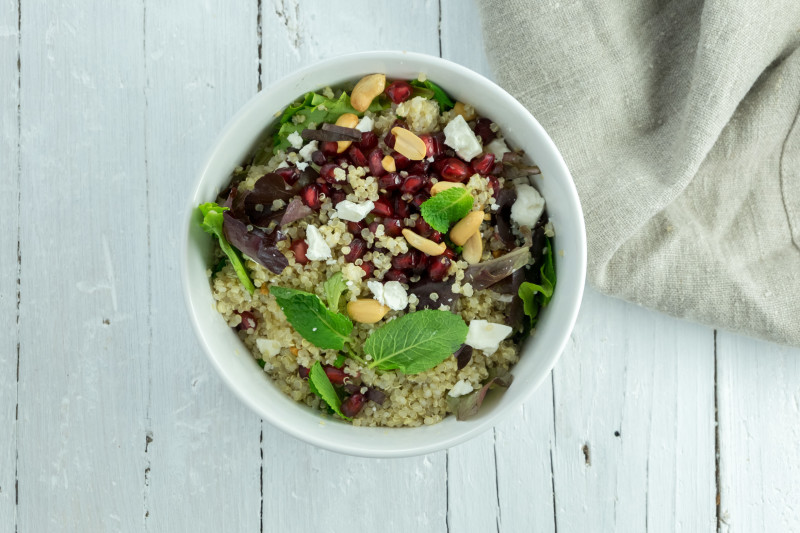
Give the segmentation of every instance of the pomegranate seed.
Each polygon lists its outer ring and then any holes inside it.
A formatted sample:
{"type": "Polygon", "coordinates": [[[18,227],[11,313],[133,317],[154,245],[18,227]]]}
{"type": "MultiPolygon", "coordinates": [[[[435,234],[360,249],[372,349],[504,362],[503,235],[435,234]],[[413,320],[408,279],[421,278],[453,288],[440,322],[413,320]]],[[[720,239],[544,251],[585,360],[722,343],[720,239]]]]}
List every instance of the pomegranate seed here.
{"type": "Polygon", "coordinates": [[[299,366],[298,367],[298,374],[301,379],[307,379],[310,371],[310,369],[301,365],[299,366]]]}
{"type": "Polygon", "coordinates": [[[320,178],[317,178],[316,184],[319,188],[320,194],[325,194],[327,197],[330,193],[330,186],[326,183],[324,179],[320,178]]]}
{"type": "Polygon", "coordinates": [[[417,233],[422,236],[426,238],[430,236],[433,230],[431,226],[424,220],[421,215],[416,221],[414,226],[417,233]]]}
{"type": "Polygon", "coordinates": [[[340,385],[344,384],[345,379],[349,377],[343,370],[331,365],[322,365],[328,379],[335,385],[340,385]]]}
{"type": "Polygon", "coordinates": [[[362,409],[367,400],[365,394],[357,393],[350,396],[342,402],[341,409],[342,413],[347,417],[351,418],[356,416],[362,409]]]}
{"type": "Polygon", "coordinates": [[[414,273],[420,273],[425,270],[429,260],[429,256],[423,252],[415,249],[411,253],[413,258],[412,260],[414,264],[413,269],[414,273]]]}
{"type": "Polygon", "coordinates": [[[423,203],[430,198],[430,194],[421,192],[415,194],[411,202],[418,210],[423,203]]]}
{"type": "Polygon", "coordinates": [[[415,266],[412,252],[406,252],[392,257],[391,263],[393,268],[399,270],[403,271],[410,270],[415,266]]]}
{"type": "Polygon", "coordinates": [[[366,252],[367,247],[366,242],[362,239],[357,237],[352,240],[349,246],[350,252],[344,257],[347,262],[354,263],[358,259],[362,257],[366,252]]]}
{"type": "Polygon", "coordinates": [[[409,175],[422,175],[426,174],[430,166],[430,162],[426,160],[421,160],[423,161],[418,161],[409,166],[406,170],[409,175]]]}
{"type": "Polygon", "coordinates": [[[347,152],[351,162],[358,167],[364,167],[368,166],[368,161],[366,157],[360,149],[356,145],[351,145],[347,152]]]}
{"type": "Polygon", "coordinates": [[[382,161],[384,154],[380,148],[376,148],[369,154],[368,161],[368,165],[370,170],[370,174],[375,177],[379,177],[384,175],[387,171],[383,168],[382,161]]]}
{"type": "Polygon", "coordinates": [[[444,152],[444,135],[441,131],[433,134],[425,134],[418,136],[422,139],[426,146],[426,157],[436,157],[440,155],[444,152]]]}
{"type": "Polygon", "coordinates": [[[368,228],[370,232],[374,235],[376,234],[378,225],[381,223],[377,221],[374,221],[369,224],[368,228]]]}
{"type": "Polygon", "coordinates": [[[281,176],[286,183],[291,186],[295,184],[299,180],[300,176],[300,171],[295,167],[284,167],[275,170],[275,174],[276,173],[281,176]]]}
{"type": "Polygon", "coordinates": [[[443,255],[430,259],[428,266],[428,276],[433,281],[442,281],[447,274],[448,271],[451,264],[451,259],[443,255]]]}
{"type": "Polygon", "coordinates": [[[313,163],[319,166],[323,165],[327,162],[327,158],[323,152],[319,150],[317,150],[312,153],[311,158],[313,163]]]}
{"type": "Polygon", "coordinates": [[[384,197],[379,197],[374,203],[374,207],[371,213],[378,216],[387,217],[392,216],[393,212],[392,206],[389,200],[384,197]]]}
{"type": "Polygon", "coordinates": [[[378,178],[379,189],[383,189],[389,191],[399,189],[402,183],[402,178],[396,173],[389,173],[378,178]]]}
{"type": "Polygon", "coordinates": [[[305,240],[296,240],[291,243],[290,248],[294,254],[296,263],[303,265],[306,265],[309,261],[306,255],[308,245],[305,240]]]}
{"type": "Polygon", "coordinates": [[[347,196],[346,192],[340,189],[334,189],[331,193],[331,199],[334,206],[341,202],[345,200],[347,196]]]}
{"type": "Polygon", "coordinates": [[[338,152],[338,143],[334,141],[329,141],[320,143],[319,147],[323,154],[327,156],[335,156],[338,152]]]}
{"type": "Polygon", "coordinates": [[[303,203],[309,207],[314,210],[318,210],[321,208],[321,204],[319,196],[321,191],[318,184],[310,184],[302,189],[301,196],[303,203]]]}
{"type": "Polygon", "coordinates": [[[456,256],[455,251],[450,248],[446,248],[442,255],[443,256],[448,258],[452,260],[455,260],[456,256]]]}
{"type": "Polygon", "coordinates": [[[441,243],[443,238],[442,233],[435,230],[433,230],[431,234],[428,238],[433,241],[437,243],[441,243]]]}
{"type": "Polygon", "coordinates": [[[338,166],[344,169],[345,169],[349,166],[350,162],[350,160],[344,155],[340,155],[340,156],[335,158],[334,161],[338,166]]]}
{"type": "Polygon", "coordinates": [[[424,177],[417,175],[409,175],[402,184],[400,189],[404,193],[412,194],[416,192],[424,186],[424,177]]]}
{"type": "Polygon", "coordinates": [[[361,141],[357,143],[358,146],[362,153],[368,153],[378,146],[378,138],[376,134],[370,130],[366,132],[362,132],[361,137],[361,141]]]}
{"type": "Polygon", "coordinates": [[[488,178],[490,186],[492,187],[493,191],[493,195],[496,199],[500,191],[500,186],[499,181],[497,177],[491,174],[488,178]]]}
{"type": "Polygon", "coordinates": [[[403,224],[400,218],[392,217],[388,217],[383,220],[383,222],[386,234],[392,237],[396,237],[402,234],[403,224]]]}
{"type": "Polygon", "coordinates": [[[410,96],[412,91],[412,87],[407,81],[397,80],[388,85],[385,90],[386,95],[396,104],[399,104],[407,100],[410,96]]]}
{"type": "Polygon", "coordinates": [[[480,156],[473,158],[470,165],[475,172],[479,174],[484,176],[490,173],[493,168],[495,157],[493,153],[487,153],[480,156]]]}
{"type": "Polygon", "coordinates": [[[444,160],[440,170],[441,176],[444,180],[452,182],[462,182],[470,175],[470,169],[465,162],[453,157],[444,160]]]}
{"type": "Polygon", "coordinates": [[[408,283],[409,279],[407,275],[401,270],[397,269],[392,269],[387,271],[383,279],[386,281],[397,281],[401,283],[408,283]]]}
{"type": "Polygon", "coordinates": [[[362,270],[364,270],[365,274],[365,278],[369,278],[373,276],[372,275],[374,271],[374,265],[370,262],[364,262],[361,266],[362,270]]]}
{"type": "Polygon", "coordinates": [[[492,122],[489,118],[481,118],[476,121],[475,129],[474,127],[475,134],[481,138],[485,147],[489,142],[495,139],[496,133],[492,131],[490,126],[492,122]]]}
{"type": "Polygon", "coordinates": [[[254,330],[257,326],[257,321],[255,316],[252,312],[248,311],[243,311],[238,313],[241,317],[241,321],[237,328],[241,331],[246,331],[250,329],[254,330]]]}
{"type": "Polygon", "coordinates": [[[321,178],[322,178],[327,182],[332,184],[337,182],[334,175],[334,169],[340,168],[334,163],[327,163],[322,165],[319,172],[321,178]]]}
{"type": "Polygon", "coordinates": [[[366,228],[366,224],[362,221],[356,222],[348,221],[347,224],[348,231],[352,233],[357,236],[360,236],[363,229],[366,228]]]}
{"type": "Polygon", "coordinates": [[[396,216],[402,219],[408,218],[411,213],[411,209],[409,204],[405,201],[404,201],[400,195],[397,195],[394,200],[394,204],[396,216]]]}
{"type": "Polygon", "coordinates": [[[397,171],[407,169],[411,163],[409,159],[405,156],[395,151],[390,155],[394,158],[397,171]]]}

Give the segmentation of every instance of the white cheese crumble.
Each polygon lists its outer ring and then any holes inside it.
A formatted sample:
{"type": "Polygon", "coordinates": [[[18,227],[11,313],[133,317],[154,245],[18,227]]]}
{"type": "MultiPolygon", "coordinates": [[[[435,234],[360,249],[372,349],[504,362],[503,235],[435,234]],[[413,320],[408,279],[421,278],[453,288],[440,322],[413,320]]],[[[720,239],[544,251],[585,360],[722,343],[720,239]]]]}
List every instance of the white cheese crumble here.
{"type": "Polygon", "coordinates": [[[487,153],[491,153],[495,156],[495,160],[499,161],[502,160],[504,154],[510,152],[510,151],[503,139],[497,138],[488,143],[485,148],[487,153]]]}
{"type": "Polygon", "coordinates": [[[304,162],[298,162],[297,161],[296,166],[300,171],[304,171],[309,165],[308,163],[304,162]]]}
{"type": "Polygon", "coordinates": [[[331,250],[316,226],[312,225],[308,225],[306,229],[306,238],[308,245],[308,249],[305,256],[310,260],[326,260],[332,258],[331,250]]]}
{"type": "Polygon", "coordinates": [[[374,208],[374,203],[368,200],[359,204],[348,200],[343,200],[336,205],[336,214],[340,219],[353,222],[358,222],[364,219],[374,208]]]}
{"type": "Polygon", "coordinates": [[[287,139],[293,148],[300,149],[303,145],[303,139],[301,135],[297,132],[293,132],[287,136],[287,139]]]}
{"type": "Polygon", "coordinates": [[[374,125],[374,121],[370,117],[365,115],[360,120],[356,126],[355,129],[363,133],[364,132],[372,131],[374,125]]]}
{"type": "Polygon", "coordinates": [[[521,184],[516,187],[517,198],[512,206],[511,213],[511,219],[516,222],[519,226],[527,226],[532,229],[543,212],[545,205],[545,201],[536,189],[529,185],[521,184]]]}
{"type": "Polygon", "coordinates": [[[474,390],[470,382],[466,380],[459,380],[453,387],[448,394],[449,396],[453,397],[457,397],[465,395],[470,393],[474,390]]]}
{"type": "Polygon", "coordinates": [[[492,323],[485,320],[470,320],[469,327],[465,343],[472,347],[483,351],[486,356],[489,356],[496,352],[499,347],[500,342],[506,338],[512,331],[512,328],[503,324],[492,323]]]}
{"type": "Polygon", "coordinates": [[[299,150],[298,155],[305,161],[310,161],[313,153],[318,150],[318,141],[314,140],[304,146],[299,150]]]}
{"type": "Polygon", "coordinates": [[[271,357],[278,355],[280,351],[281,346],[279,342],[274,340],[263,338],[257,338],[256,343],[257,349],[261,352],[262,356],[271,357]]]}
{"type": "Polygon", "coordinates": [[[372,292],[376,300],[383,305],[387,306],[391,309],[398,311],[405,309],[408,304],[408,296],[402,285],[397,281],[390,281],[384,284],[377,281],[368,281],[367,286],[372,292]]]}
{"type": "Polygon", "coordinates": [[[460,157],[468,161],[481,154],[482,148],[478,139],[465,120],[462,115],[458,115],[448,123],[443,130],[445,134],[445,144],[453,148],[460,157]]]}

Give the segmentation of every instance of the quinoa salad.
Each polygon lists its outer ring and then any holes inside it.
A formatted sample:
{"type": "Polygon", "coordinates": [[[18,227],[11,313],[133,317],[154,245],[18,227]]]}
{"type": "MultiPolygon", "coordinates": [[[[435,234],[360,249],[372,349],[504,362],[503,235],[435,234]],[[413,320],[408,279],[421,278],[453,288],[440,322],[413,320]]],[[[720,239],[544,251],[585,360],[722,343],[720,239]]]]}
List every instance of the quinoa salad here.
{"type": "Polygon", "coordinates": [[[378,72],[347,85],[307,93],[287,106],[249,160],[232,171],[231,180],[214,201],[198,207],[198,223],[216,240],[208,274],[217,310],[237,333],[265,373],[288,396],[334,418],[360,426],[402,427],[435,424],[451,414],[461,421],[476,414],[489,390],[511,387],[513,365],[519,360],[521,342],[534,332],[541,309],[550,303],[556,283],[552,240],[554,230],[532,178],[541,172],[508,144],[498,126],[466,102],[453,101],[445,91],[423,75],[413,80],[390,80],[378,72]]]}

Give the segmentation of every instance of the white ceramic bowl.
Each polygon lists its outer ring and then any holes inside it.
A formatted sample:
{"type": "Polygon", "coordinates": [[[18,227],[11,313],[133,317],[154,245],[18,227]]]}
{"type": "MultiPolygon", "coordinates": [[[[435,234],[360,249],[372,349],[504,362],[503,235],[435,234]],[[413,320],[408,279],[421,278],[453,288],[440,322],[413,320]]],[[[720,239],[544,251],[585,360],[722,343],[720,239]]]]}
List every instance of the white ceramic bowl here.
{"type": "Polygon", "coordinates": [[[436,57],[407,52],[370,52],[337,57],[300,70],[258,93],[232,118],[210,151],[196,186],[189,199],[185,221],[182,272],[186,303],[196,334],[208,356],[224,380],[245,403],[268,422],[295,437],[320,447],[347,454],[372,457],[393,457],[417,455],[447,448],[468,440],[495,425],[507,415],[515,413],[547,376],[559,357],[574,325],[583,293],[586,264],[586,243],[584,223],[579,199],[568,169],[553,142],[533,116],[508,93],[484,77],[462,66],[436,57]],[[550,305],[543,311],[535,334],[524,343],[520,362],[513,368],[514,382],[504,394],[490,394],[478,415],[468,421],[458,422],[452,416],[435,425],[415,428],[361,428],[333,419],[294,401],[278,390],[257,364],[236,334],[216,311],[206,272],[210,262],[213,239],[199,228],[196,206],[203,202],[212,201],[229,180],[233,168],[245,161],[260,136],[275,122],[277,113],[305,92],[358,80],[364,75],[380,71],[392,79],[412,79],[422,73],[442,87],[455,99],[473,104],[479,113],[497,123],[511,146],[523,149],[543,171],[535,184],[546,200],[548,212],[556,230],[555,245],[557,252],[557,287],[550,305]]]}

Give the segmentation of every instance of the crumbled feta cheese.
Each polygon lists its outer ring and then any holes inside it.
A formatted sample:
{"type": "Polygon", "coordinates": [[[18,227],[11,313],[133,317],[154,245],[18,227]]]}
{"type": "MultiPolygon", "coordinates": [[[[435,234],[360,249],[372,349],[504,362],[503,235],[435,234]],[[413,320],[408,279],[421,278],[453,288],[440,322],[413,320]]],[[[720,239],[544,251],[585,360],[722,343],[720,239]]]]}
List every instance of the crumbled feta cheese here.
{"type": "Polygon", "coordinates": [[[405,290],[398,281],[390,281],[384,284],[377,281],[368,281],[367,285],[377,301],[383,305],[387,306],[391,309],[399,311],[405,309],[408,305],[408,296],[405,290]]]}
{"type": "Polygon", "coordinates": [[[529,185],[521,184],[516,187],[517,198],[512,206],[511,213],[511,219],[516,222],[519,226],[527,226],[532,229],[544,210],[545,205],[545,201],[536,189],[529,185]]]}
{"type": "Polygon", "coordinates": [[[261,352],[262,356],[272,357],[278,355],[280,351],[281,346],[279,342],[274,340],[263,338],[257,338],[256,343],[257,349],[261,352]]]}
{"type": "Polygon", "coordinates": [[[303,145],[303,138],[299,133],[295,131],[288,135],[287,139],[293,148],[300,149],[303,145]]]}
{"type": "Polygon", "coordinates": [[[298,162],[297,161],[296,166],[298,169],[298,170],[303,171],[309,166],[309,164],[305,162],[298,162]]]}
{"type": "Polygon", "coordinates": [[[449,396],[453,397],[457,397],[465,395],[470,393],[474,390],[470,382],[466,380],[459,380],[453,387],[448,394],[449,396]]]}
{"type": "Polygon", "coordinates": [[[485,148],[488,153],[494,154],[495,160],[499,161],[502,160],[504,154],[510,151],[507,146],[503,139],[497,138],[488,143],[485,148]]]}
{"type": "Polygon", "coordinates": [[[276,169],[285,168],[289,166],[287,161],[285,160],[284,159],[276,168],[276,169]]]}
{"type": "Polygon", "coordinates": [[[481,154],[482,150],[480,142],[465,120],[462,115],[458,115],[448,123],[443,130],[445,134],[445,144],[453,148],[460,157],[468,161],[481,154]]]}
{"type": "Polygon", "coordinates": [[[365,115],[360,120],[356,126],[355,129],[361,132],[365,132],[372,131],[374,125],[374,121],[370,117],[365,115]]]}
{"type": "Polygon", "coordinates": [[[506,338],[512,331],[512,328],[503,324],[492,323],[485,320],[470,320],[469,327],[465,343],[472,347],[483,351],[486,356],[489,356],[496,352],[499,347],[500,342],[506,338]]]}
{"type": "Polygon", "coordinates": [[[318,150],[318,141],[314,140],[304,146],[299,150],[298,155],[305,161],[310,161],[313,153],[318,150]]]}
{"type": "Polygon", "coordinates": [[[343,220],[354,222],[358,222],[362,220],[371,212],[374,207],[374,203],[370,200],[360,203],[355,203],[349,200],[343,200],[336,205],[336,212],[338,217],[343,220]]]}
{"type": "Polygon", "coordinates": [[[331,250],[319,231],[317,227],[313,225],[309,225],[306,229],[306,238],[308,245],[308,249],[306,253],[306,257],[311,260],[326,260],[332,258],[331,250]]]}

